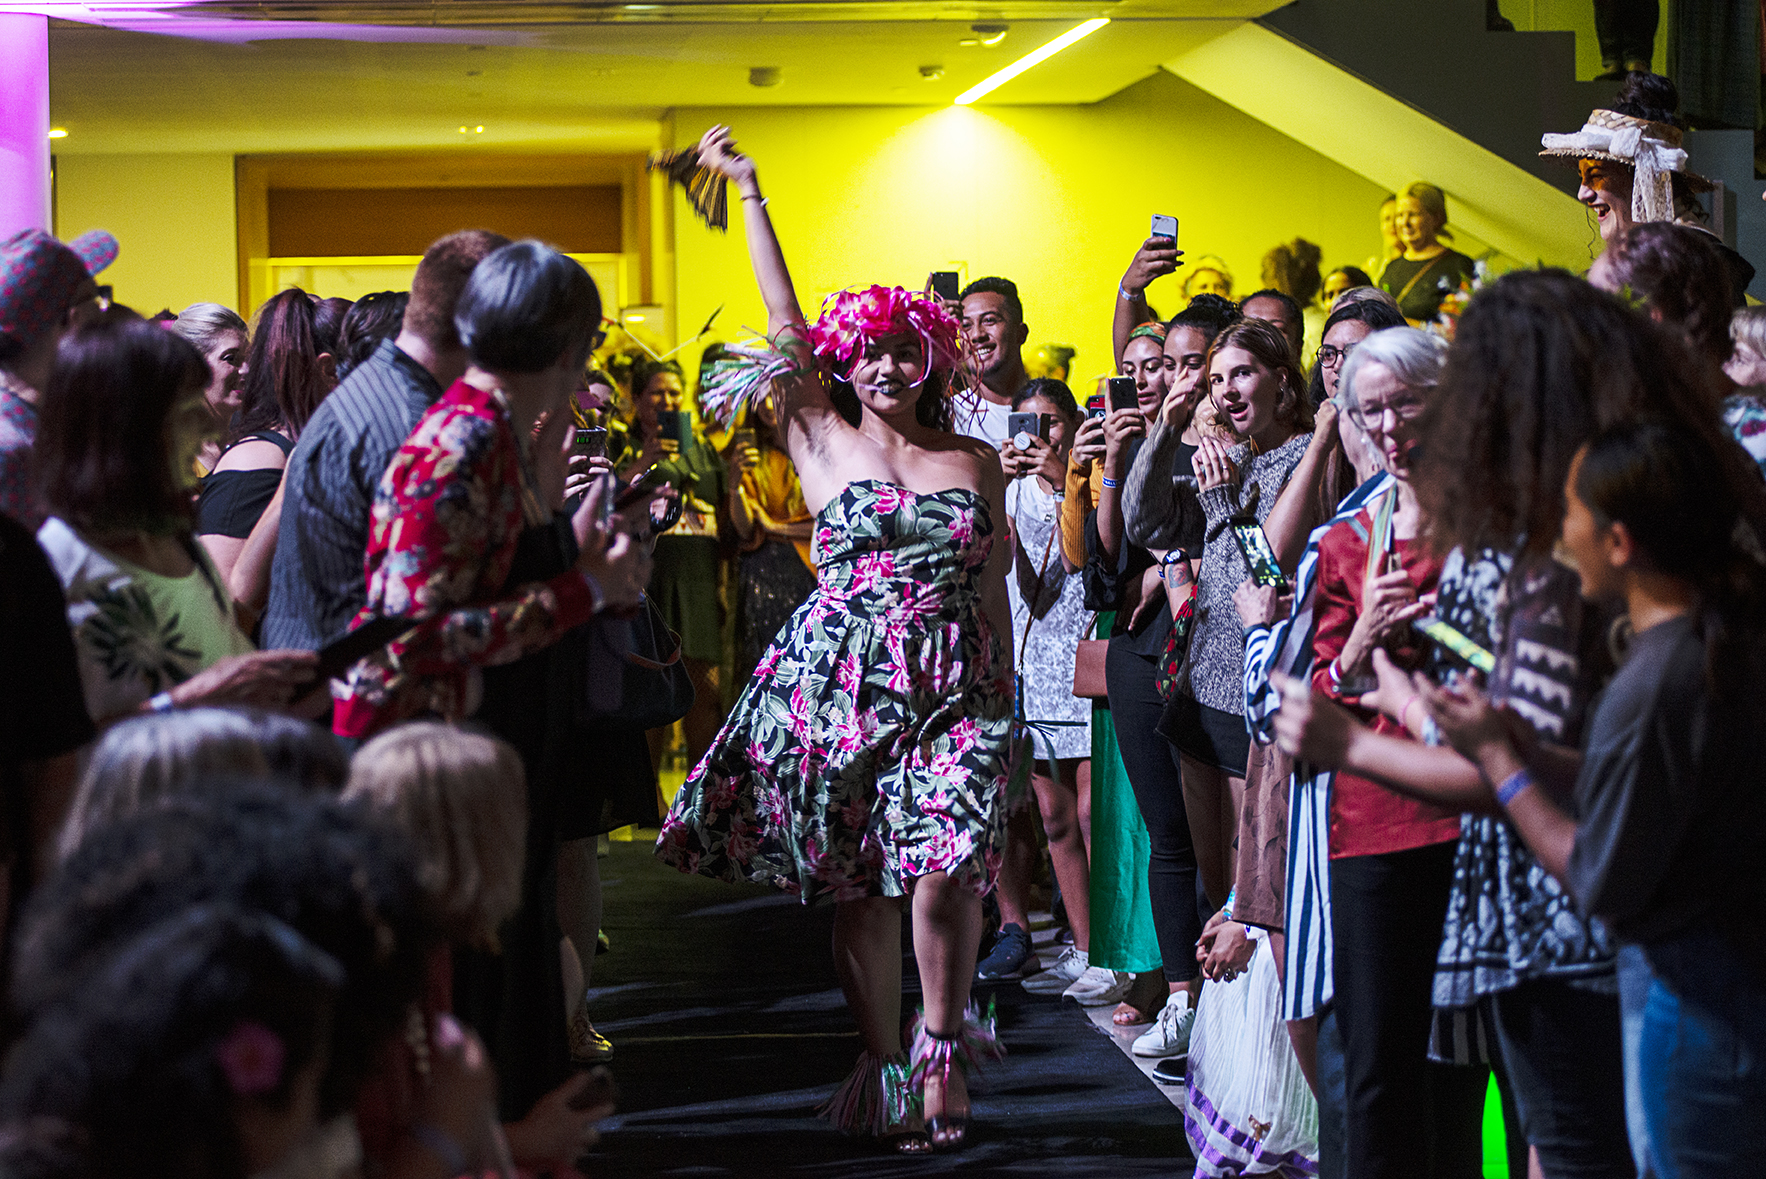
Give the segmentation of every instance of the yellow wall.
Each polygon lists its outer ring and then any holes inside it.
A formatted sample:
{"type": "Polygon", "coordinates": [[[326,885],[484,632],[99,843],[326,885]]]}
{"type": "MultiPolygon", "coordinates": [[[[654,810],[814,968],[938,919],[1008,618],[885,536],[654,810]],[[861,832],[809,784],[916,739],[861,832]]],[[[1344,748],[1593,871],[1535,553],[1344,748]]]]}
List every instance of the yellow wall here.
{"type": "MultiPolygon", "coordinates": [[[[1376,208],[1383,190],[1311,149],[1163,71],[1111,98],[1091,106],[943,108],[873,107],[678,109],[661,125],[682,143],[713,122],[729,122],[757,161],[798,287],[810,314],[825,294],[850,284],[878,281],[920,287],[930,269],[957,268],[968,278],[999,273],[1020,283],[1033,344],[1056,341],[1077,345],[1076,383],[1107,367],[1110,314],[1118,280],[1155,211],[1180,217],[1180,243],[1192,257],[1219,253],[1233,270],[1240,295],[1258,287],[1260,257],[1270,246],[1300,234],[1324,247],[1325,265],[1360,264],[1377,248],[1376,208]]],[[[222,154],[64,155],[58,162],[58,230],[64,237],[102,226],[120,239],[120,258],[106,274],[120,300],[147,313],[204,299],[237,304],[233,159],[222,154]]],[[[764,316],[750,276],[738,209],[728,236],[705,229],[676,192],[671,218],[652,218],[667,298],[666,255],[673,252],[674,321],[690,332],[724,302],[713,338],[742,338],[742,327],[763,328],[764,316]]],[[[1175,279],[1166,279],[1150,291],[1156,307],[1169,316],[1181,303],[1175,279]]],[[[1482,247],[1462,237],[1459,247],[1475,254],[1482,247]]]]}
{"type": "MultiPolygon", "coordinates": [[[[1163,71],[1093,106],[942,108],[681,108],[674,113],[677,142],[688,142],[711,123],[728,122],[753,158],[807,315],[827,293],[851,284],[891,283],[920,288],[931,269],[965,268],[967,278],[998,273],[1019,283],[1032,344],[1055,341],[1077,345],[1076,387],[1108,366],[1110,319],[1118,281],[1157,211],[1180,218],[1180,245],[1193,257],[1210,252],[1225,257],[1241,295],[1259,287],[1260,258],[1269,247],[1300,234],[1324,247],[1325,267],[1361,263],[1378,247],[1377,206],[1385,193],[1358,175],[1163,71]]],[[[727,237],[707,229],[676,194],[678,323],[697,325],[720,303],[727,303],[716,336],[741,339],[740,327],[765,328],[764,314],[749,271],[738,210],[727,237]]],[[[1149,291],[1155,307],[1169,317],[1182,302],[1175,279],[1164,279],[1149,291]]]]}
{"type": "Polygon", "coordinates": [[[113,286],[116,299],[147,315],[166,307],[176,311],[194,302],[209,301],[238,306],[233,156],[226,154],[65,155],[57,157],[56,218],[57,234],[67,240],[92,228],[108,229],[119,241],[119,256],[100,278],[113,286]]]}

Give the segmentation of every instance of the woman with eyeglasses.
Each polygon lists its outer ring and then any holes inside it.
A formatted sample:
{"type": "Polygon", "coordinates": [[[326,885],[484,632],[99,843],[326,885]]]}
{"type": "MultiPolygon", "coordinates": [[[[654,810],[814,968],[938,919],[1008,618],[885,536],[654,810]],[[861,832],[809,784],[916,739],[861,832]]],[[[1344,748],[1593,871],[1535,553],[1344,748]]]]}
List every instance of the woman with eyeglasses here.
{"type": "MultiPolygon", "coordinates": [[[[1348,1155],[1345,1173],[1358,1176],[1413,1174],[1419,1148],[1439,1158],[1476,1158],[1484,1072],[1432,1063],[1425,1056],[1431,1021],[1431,990],[1460,831],[1458,808],[1404,796],[1345,767],[1336,774],[1329,804],[1330,892],[1335,1016],[1343,1044],[1348,1155]]],[[[1415,329],[1393,327],[1362,340],[1345,366],[1340,388],[1346,411],[1365,431],[1393,477],[1392,489],[1326,534],[1319,545],[1315,618],[1313,689],[1370,725],[1372,731],[1420,746],[1402,721],[1362,706],[1381,666],[1420,668],[1428,649],[1409,624],[1431,611],[1443,563],[1425,539],[1426,519],[1411,478],[1416,462],[1416,423],[1440,378],[1445,346],[1440,339],[1415,329]]],[[[1308,756],[1291,738],[1309,696],[1285,702],[1277,727],[1290,754],[1308,756]]]]}

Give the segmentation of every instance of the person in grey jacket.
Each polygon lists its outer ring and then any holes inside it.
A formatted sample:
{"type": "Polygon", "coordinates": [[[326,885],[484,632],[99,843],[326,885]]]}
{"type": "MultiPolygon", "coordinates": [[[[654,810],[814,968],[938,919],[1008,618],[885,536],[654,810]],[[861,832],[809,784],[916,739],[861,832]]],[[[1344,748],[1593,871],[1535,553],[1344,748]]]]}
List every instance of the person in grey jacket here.
{"type": "Polygon", "coordinates": [[[1250,571],[1227,525],[1237,515],[1266,519],[1311,441],[1312,416],[1300,363],[1279,330],[1259,320],[1244,320],[1221,333],[1210,350],[1205,378],[1207,393],[1196,406],[1197,425],[1220,428],[1200,432],[1193,444],[1184,443],[1182,414],[1163,415],[1130,474],[1124,502],[1126,530],[1132,542],[1154,550],[1169,550],[1168,563],[1184,540],[1201,533],[1200,551],[1184,552],[1198,582],[1188,652],[1158,728],[1181,754],[1184,802],[1204,889],[1213,905],[1223,905],[1232,876],[1231,850],[1237,799],[1242,793],[1249,741],[1243,718],[1243,634],[1231,598],[1250,571]],[[1173,470],[1174,457],[1193,446],[1188,475],[1173,470]],[[1243,440],[1235,444],[1219,436],[1224,433],[1243,440]]]}

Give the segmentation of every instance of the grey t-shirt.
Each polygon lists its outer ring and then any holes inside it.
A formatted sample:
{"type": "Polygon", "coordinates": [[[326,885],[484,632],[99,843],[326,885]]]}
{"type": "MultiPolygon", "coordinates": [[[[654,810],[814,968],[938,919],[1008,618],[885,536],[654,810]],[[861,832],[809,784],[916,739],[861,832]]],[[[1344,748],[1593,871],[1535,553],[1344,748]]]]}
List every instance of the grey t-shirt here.
{"type": "Polygon", "coordinates": [[[1660,623],[1636,635],[1624,664],[1600,698],[1574,793],[1579,825],[1568,867],[1569,887],[1587,911],[1604,920],[1623,942],[1648,943],[1682,933],[1697,925],[1720,926],[1748,941],[1757,939],[1766,914],[1766,801],[1760,778],[1766,767],[1766,715],[1754,684],[1742,693],[1714,696],[1705,676],[1705,644],[1690,618],[1660,623]]]}

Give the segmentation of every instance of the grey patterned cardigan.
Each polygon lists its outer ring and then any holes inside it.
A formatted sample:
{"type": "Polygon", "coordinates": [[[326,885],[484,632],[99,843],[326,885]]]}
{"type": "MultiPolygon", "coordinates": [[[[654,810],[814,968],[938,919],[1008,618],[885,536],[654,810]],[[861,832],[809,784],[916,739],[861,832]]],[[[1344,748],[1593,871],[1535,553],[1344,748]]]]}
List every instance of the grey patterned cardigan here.
{"type": "Polygon", "coordinates": [[[1275,450],[1253,456],[1247,443],[1231,448],[1229,456],[1241,474],[1239,483],[1198,492],[1194,476],[1169,474],[1182,432],[1159,423],[1137,457],[1124,488],[1123,509],[1127,536],[1133,543],[1155,550],[1169,549],[1196,530],[1195,514],[1200,513],[1204,541],[1197,569],[1198,590],[1188,658],[1178,681],[1180,689],[1202,704],[1228,713],[1243,714],[1243,630],[1231,597],[1251,572],[1226,525],[1237,514],[1251,514],[1264,522],[1311,441],[1311,432],[1298,434],[1275,450]]]}

